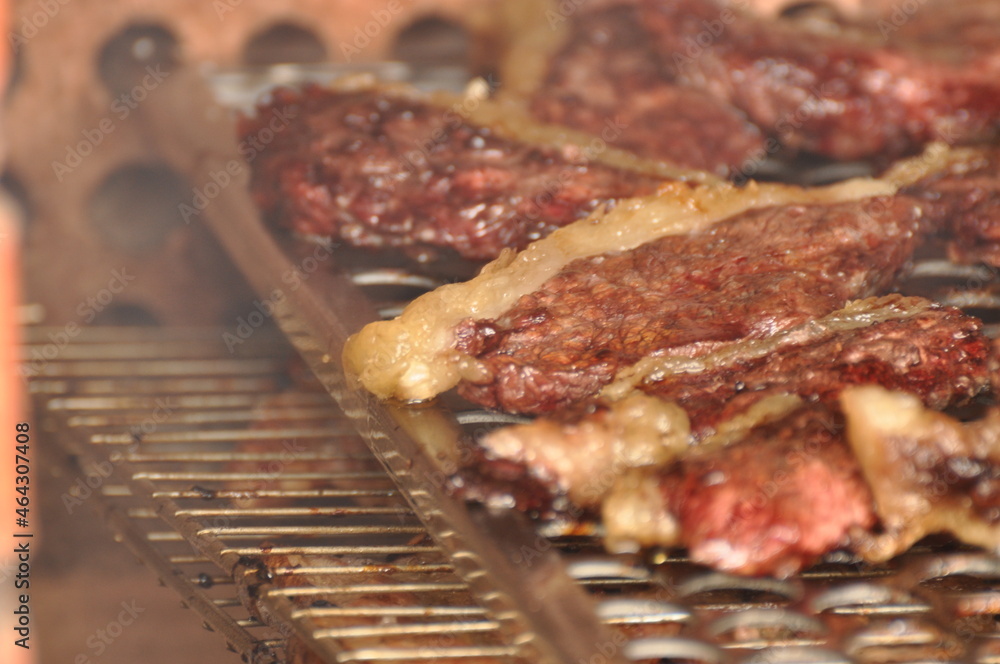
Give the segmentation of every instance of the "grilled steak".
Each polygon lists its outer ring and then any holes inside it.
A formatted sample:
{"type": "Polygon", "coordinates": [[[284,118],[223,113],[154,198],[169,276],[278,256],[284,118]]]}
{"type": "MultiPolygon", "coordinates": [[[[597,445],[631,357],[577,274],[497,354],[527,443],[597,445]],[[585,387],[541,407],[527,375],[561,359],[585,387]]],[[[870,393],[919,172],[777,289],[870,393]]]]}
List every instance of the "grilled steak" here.
{"type": "MultiPolygon", "coordinates": [[[[370,324],[348,340],[343,357],[346,371],[377,396],[407,400],[428,399],[467,379],[469,392],[486,403],[539,411],[589,395],[613,377],[617,369],[655,351],[687,346],[691,353],[708,351],[713,343],[766,333],[835,310],[848,299],[872,293],[886,286],[908,257],[921,231],[915,203],[894,196],[899,182],[858,179],[830,187],[809,188],[755,183],[741,189],[724,183],[692,187],[684,183],[667,183],[656,196],[620,202],[615,208],[554,232],[519,254],[502,256],[467,282],[447,285],[412,301],[397,319],[370,324]]],[[[918,165],[907,178],[918,178],[927,170],[918,165]]]]}
{"type": "Polygon", "coordinates": [[[635,468],[620,478],[604,501],[602,513],[610,547],[685,544],[695,560],[721,569],[750,574],[790,575],[831,549],[846,546],[869,561],[881,562],[903,552],[926,535],[947,532],[970,544],[996,549],[1000,544],[1000,410],[993,407],[983,419],[965,425],[942,413],[925,408],[917,397],[873,385],[847,388],[841,397],[843,412],[819,404],[802,409],[777,422],[758,427],[738,443],[727,448],[694,453],[670,468],[635,468]]]}
{"type": "Polygon", "coordinates": [[[618,154],[604,144],[574,143],[565,133],[516,122],[516,115],[483,99],[424,96],[410,90],[370,86],[333,89],[277,90],[252,118],[244,118],[240,133],[251,138],[266,131],[278,111],[292,120],[280,131],[272,132],[273,141],[253,156],[252,190],[256,203],[274,222],[302,234],[323,236],[355,246],[372,248],[401,247],[424,259],[445,248],[476,262],[495,258],[504,248],[519,248],[618,199],[652,193],[672,170],[618,154]]]}
{"type": "Polygon", "coordinates": [[[652,354],[700,355],[723,343],[739,339],[760,339],[839,309],[850,299],[872,295],[886,289],[912,253],[920,235],[919,210],[906,198],[890,197],[825,205],[773,207],[748,211],[692,235],[656,240],[630,251],[605,253],[572,262],[535,291],[520,298],[515,306],[494,319],[468,319],[456,330],[456,349],[476,360],[482,377],[468,377],[459,388],[463,396],[484,406],[522,413],[541,413],[564,407],[593,395],[614,378],[617,372],[652,354]]]}
{"type": "MultiPolygon", "coordinates": [[[[715,351],[695,359],[682,356],[651,357],[640,362],[604,392],[609,399],[624,392],[622,400],[608,402],[600,400],[526,424],[502,428],[480,439],[489,459],[516,464],[556,495],[566,495],[575,503],[589,508],[599,503],[617,475],[639,466],[666,466],[698,445],[717,447],[742,439],[750,428],[780,418],[801,405],[804,400],[836,407],[841,390],[852,385],[873,384],[914,393],[925,403],[938,409],[964,404],[988,389],[1000,370],[991,342],[982,334],[981,322],[952,308],[942,307],[923,299],[890,296],[853,302],[846,309],[761,340],[743,340],[723,345],[715,351]]],[[[464,482],[468,493],[476,478],[473,470],[464,482]]],[[[484,474],[490,478],[496,469],[490,465],[484,474]]]]}
{"type": "Polygon", "coordinates": [[[871,494],[842,436],[840,418],[825,406],[815,405],[798,410],[780,421],[756,428],[740,442],[726,448],[693,454],[673,467],[637,469],[619,479],[605,501],[602,512],[609,545],[618,548],[646,545],[686,545],[693,560],[732,572],[783,576],[794,573],[826,552],[849,543],[851,531],[869,529],[876,523],[871,494]]]}
{"type": "MultiPolygon", "coordinates": [[[[659,380],[650,377],[640,388],[643,392],[680,405],[689,415],[695,435],[702,436],[714,431],[717,425],[772,393],[792,393],[833,405],[845,386],[869,383],[914,394],[930,407],[938,410],[965,403],[988,389],[999,368],[990,340],[982,333],[982,323],[954,308],[935,305],[923,299],[892,296],[853,303],[846,309],[775,337],[775,343],[744,343],[742,348],[725,349],[723,361],[695,374],[672,373],[659,380]]],[[[662,365],[654,360],[651,368],[662,365]]]]}
{"type": "MultiPolygon", "coordinates": [[[[643,24],[639,8],[628,3],[616,6],[580,9],[569,19],[562,48],[552,55],[546,75],[530,98],[530,108],[533,115],[543,121],[561,124],[599,135],[610,123],[621,129],[616,145],[648,157],[663,159],[690,167],[704,169],[724,175],[763,149],[763,136],[739,111],[702,90],[676,84],[675,75],[659,55],[653,42],[654,37],[643,24]]],[[[512,55],[514,62],[510,76],[519,76],[520,60],[537,56],[515,44],[512,55]]],[[[552,36],[551,26],[537,27],[552,36]]]]}
{"type": "Polygon", "coordinates": [[[633,393],[610,407],[599,406],[562,413],[525,424],[503,427],[480,437],[481,455],[470,455],[457,475],[463,497],[477,502],[512,501],[520,508],[547,511],[555,498],[567,496],[574,507],[590,509],[598,505],[617,477],[633,467],[667,465],[685,453],[693,443],[688,415],[676,404],[633,393]]]}
{"type": "Polygon", "coordinates": [[[723,168],[739,179],[753,175],[763,160],[782,151],[805,151],[839,159],[871,159],[884,163],[937,139],[956,145],[993,138],[1000,127],[1000,86],[995,79],[1000,67],[1000,21],[996,9],[983,2],[927,3],[900,21],[896,2],[883,15],[869,14],[865,19],[816,22],[758,16],[727,3],[699,0],[619,0],[586,4],[567,17],[553,9],[539,32],[546,32],[552,42],[553,27],[564,32],[559,48],[542,56],[523,53],[545,43],[541,37],[514,40],[507,76],[538,118],[598,132],[607,118],[618,118],[628,125],[621,144],[642,154],[654,155],[720,172],[723,168]]]}
{"type": "Polygon", "coordinates": [[[957,158],[940,170],[908,187],[902,191],[920,201],[931,225],[950,238],[949,253],[951,258],[959,262],[981,262],[1000,267],[1000,147],[975,150],[966,150],[956,154],[957,158]]]}
{"type": "MultiPolygon", "coordinates": [[[[872,549],[874,514],[870,492],[844,440],[838,400],[845,387],[870,384],[904,390],[935,409],[964,404],[990,388],[998,376],[998,359],[978,320],[920,298],[890,296],[851,303],[845,310],[762,339],[727,343],[700,357],[654,356],[635,365],[606,393],[639,388],[620,401],[604,404],[598,402],[526,424],[496,430],[481,440],[487,460],[461,473],[461,486],[466,496],[493,500],[503,491],[496,469],[508,463],[509,491],[539,484],[587,509],[600,508],[610,548],[685,545],[694,560],[725,570],[749,574],[791,574],[832,549],[847,544],[872,549]]],[[[986,477],[1000,490],[1000,473],[986,477]]]]}
{"type": "MultiPolygon", "coordinates": [[[[833,36],[727,9],[721,4],[699,0],[674,0],[667,2],[639,0],[643,23],[653,35],[663,61],[675,64],[677,81],[703,89],[746,112],[753,122],[787,146],[846,160],[876,156],[884,159],[915,151],[920,145],[937,139],[960,144],[992,137],[1000,125],[1000,86],[984,67],[981,53],[958,60],[933,57],[912,32],[886,44],[884,30],[877,22],[867,31],[849,31],[833,36]]],[[[949,9],[943,2],[938,12],[949,9]]]]}
{"type": "Polygon", "coordinates": [[[929,56],[923,44],[908,39],[880,46],[886,36],[876,23],[870,34],[829,36],[736,13],[708,47],[693,55],[689,45],[726,11],[720,5],[700,0],[674,0],[670,2],[641,2],[645,21],[658,36],[657,44],[665,54],[684,54],[678,61],[678,80],[707,89],[742,110],[761,128],[780,139],[783,145],[843,159],[877,157],[884,159],[914,151],[919,146],[935,139],[955,144],[993,137],[1000,121],[1000,85],[975,60],[951,62],[929,56]]]}

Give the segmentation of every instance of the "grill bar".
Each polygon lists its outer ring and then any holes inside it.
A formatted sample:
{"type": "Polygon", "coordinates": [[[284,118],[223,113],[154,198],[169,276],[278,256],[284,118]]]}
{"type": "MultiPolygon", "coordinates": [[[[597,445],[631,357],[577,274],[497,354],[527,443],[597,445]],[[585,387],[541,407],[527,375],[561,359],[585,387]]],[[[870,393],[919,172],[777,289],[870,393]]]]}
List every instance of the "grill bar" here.
{"type": "MultiPolygon", "coordinates": [[[[457,449],[457,427],[452,418],[436,410],[411,411],[389,407],[347,385],[338,365],[343,343],[357,325],[378,318],[377,310],[346,276],[318,271],[300,288],[286,292],[281,277],[296,269],[295,261],[267,234],[249,197],[245,174],[232,186],[223,188],[206,212],[205,219],[258,294],[284,293],[285,297],[276,308],[275,319],[392,476],[437,542],[450,554],[458,572],[493,615],[508,638],[518,640],[530,660],[575,663],[599,655],[598,645],[610,641],[612,635],[597,621],[588,598],[566,574],[559,556],[550,550],[540,555],[533,570],[517,564],[520,549],[534,546],[536,536],[522,515],[471,510],[432,479],[442,472],[437,452],[457,449]],[[539,589],[547,595],[544,605],[536,600],[539,589]]],[[[175,74],[163,87],[161,102],[143,119],[165,158],[197,185],[210,182],[212,173],[237,159],[234,126],[227,112],[221,111],[202,80],[193,72],[175,74]]],[[[605,657],[609,662],[624,662],[618,650],[605,657]]]]}
{"type": "MultiPolygon", "coordinates": [[[[184,573],[182,566],[197,566],[202,569],[209,561],[203,557],[170,555],[156,545],[156,533],[147,530],[132,516],[139,508],[131,507],[121,499],[131,497],[131,492],[119,490],[125,488],[104,486],[89,499],[90,508],[101,516],[114,535],[115,540],[125,545],[131,552],[157,575],[162,583],[173,590],[181,599],[183,605],[197,613],[202,620],[205,628],[222,635],[230,649],[242,656],[245,661],[254,664],[277,664],[283,661],[284,640],[251,634],[246,628],[250,626],[262,627],[259,622],[235,617],[230,609],[237,609],[237,615],[244,609],[238,600],[218,599],[210,597],[199,584],[200,578],[192,578],[184,573]]],[[[67,458],[63,471],[68,474],[81,473],[82,469],[67,458]]],[[[220,577],[212,577],[212,585],[233,581],[220,577]]]]}
{"type": "MultiPolygon", "coordinates": [[[[161,556],[161,563],[152,565],[162,576],[169,567],[171,581],[233,587],[246,558],[260,559],[264,552],[263,546],[229,547],[221,544],[227,534],[254,541],[270,536],[287,541],[299,537],[329,539],[384,537],[410,539],[424,536],[423,528],[393,524],[308,527],[262,526],[243,528],[206,527],[214,518],[284,520],[301,516],[311,518],[416,520],[390,489],[286,491],[281,487],[255,493],[254,500],[323,499],[364,498],[388,501],[392,504],[331,506],[304,508],[272,506],[180,509],[172,499],[191,501],[226,500],[225,492],[200,487],[179,491],[158,492],[157,487],[192,480],[189,474],[156,472],[148,469],[179,462],[218,466],[270,458],[270,454],[227,455],[214,450],[201,457],[195,449],[182,454],[151,452],[172,445],[151,435],[132,442],[140,451],[128,453],[115,467],[114,484],[107,484],[108,494],[137,498],[141,504],[127,508],[120,516],[134,527],[137,522],[150,522],[158,514],[177,530],[144,532],[139,541],[146,550],[195,542],[203,555],[161,556]],[[201,565],[211,560],[228,576],[200,574],[196,579],[173,572],[176,565],[201,565]]],[[[106,462],[111,449],[96,442],[102,439],[92,432],[93,419],[78,416],[89,406],[107,409],[108,403],[55,401],[48,410],[42,397],[38,405],[48,412],[61,440],[86,468],[106,462]]],[[[409,544],[329,546],[329,544],[267,547],[267,556],[423,556],[441,560],[437,547],[409,544]]],[[[304,478],[375,483],[391,487],[383,473],[376,471],[370,456],[312,451],[304,451],[296,462],[366,463],[372,470],[334,475],[327,473],[282,473],[282,483],[300,481],[304,478]]],[[[298,597],[344,595],[365,590],[366,585],[346,585],[345,589],[277,588],[262,603],[278,613],[298,597]]],[[[364,576],[393,565],[384,564],[374,567],[273,567],[274,576],[304,579],[314,575],[364,576]]],[[[483,619],[483,610],[450,612],[450,607],[420,608],[420,617],[473,620],[474,627],[457,627],[457,631],[477,634],[496,627],[483,619]]],[[[252,433],[241,440],[191,437],[199,447],[273,445],[288,436],[255,436],[252,429],[233,431],[237,439],[243,430],[252,433]]],[[[379,585],[376,592],[456,593],[467,588],[456,580],[450,583],[379,585]]],[[[306,638],[330,642],[355,639],[378,632],[374,627],[328,628],[329,636],[308,628],[306,638]]],[[[231,638],[254,661],[272,661],[266,650],[272,646],[241,632],[241,639],[231,638]]],[[[452,568],[439,562],[399,566],[397,572],[424,575],[450,575],[452,568]]],[[[239,477],[260,479],[260,473],[198,473],[192,477],[214,485],[239,477]]],[[[242,605],[237,598],[197,603],[199,611],[207,614],[242,605]]],[[[232,620],[226,629],[258,627],[262,624],[255,619],[232,620]]],[[[447,647],[425,651],[450,660],[462,659],[447,647]]],[[[318,437],[310,444],[320,444],[344,438],[331,427],[325,440],[318,437]]],[[[131,403],[130,422],[152,403],[131,403]]],[[[262,420],[249,412],[244,424],[251,428],[262,420]]],[[[286,412],[277,421],[292,421],[292,431],[298,419],[286,412]]],[[[229,491],[230,499],[247,498],[246,492],[229,491]]],[[[298,621],[317,619],[307,611],[298,616],[298,621]]],[[[292,624],[297,620],[290,615],[277,624],[292,624]]],[[[141,373],[142,364],[133,365],[130,374],[141,373]]],[[[208,399],[224,407],[227,399],[208,399]]],[[[257,396],[258,405],[273,397],[257,396]]],[[[410,629],[415,635],[435,631],[410,629]]],[[[166,427],[178,424],[173,420],[161,423],[166,427]]],[[[329,661],[338,661],[329,647],[329,661]]],[[[218,632],[225,629],[210,623],[218,632]]],[[[359,617],[347,610],[345,616],[359,617]]],[[[163,381],[155,375],[149,380],[163,381]]]]}
{"type": "Polygon", "coordinates": [[[274,649],[273,645],[262,646],[260,639],[254,637],[246,631],[247,621],[236,621],[215,602],[210,599],[189,581],[177,575],[173,566],[169,564],[148,540],[135,532],[130,521],[113,508],[106,508],[104,518],[124,544],[138,557],[155,572],[161,581],[180,595],[185,605],[199,614],[206,622],[212,630],[220,633],[235,651],[250,655],[254,664],[277,664],[280,660],[280,656],[274,649]]]}
{"type": "MultiPolygon", "coordinates": [[[[281,392],[289,350],[265,331],[233,354],[218,331],[85,330],[53,359],[43,362],[52,331],[31,329],[22,356],[33,375],[32,392],[68,449],[86,468],[114,467],[99,492],[103,512],[120,537],[249,661],[270,663],[287,641],[291,652],[303,644],[323,662],[508,661],[598,661],[655,660],[732,663],[1000,661],[1000,563],[997,558],[948,545],[919,547],[888,565],[875,568],[835,559],[792,580],[740,579],[695,567],[678,552],[658,552],[648,560],[604,554],[592,525],[545,524],[534,530],[520,514],[467,507],[452,500],[440,485],[461,426],[517,422],[490,414],[397,409],[352,391],[336,367],[342,341],[357,323],[393,310],[397,303],[374,305],[356,287],[393,285],[429,289],[439,282],[390,269],[350,276],[319,272],[275,309],[277,321],[347,416],[330,410],[328,395],[300,386],[281,392]],[[355,429],[360,431],[392,479],[356,443],[355,429]],[[233,617],[244,606],[253,615],[233,617]],[[150,419],[158,407],[168,415],[150,419]]],[[[233,131],[225,121],[199,136],[214,121],[187,113],[187,108],[211,108],[197,82],[178,73],[162,92],[169,108],[142,111],[173,163],[203,184],[206,175],[225,166],[232,148],[219,142],[233,131]],[[173,117],[191,117],[188,127],[176,127],[173,117]]],[[[295,267],[296,245],[268,236],[237,182],[214,201],[207,219],[262,296],[281,288],[280,275],[295,267]]],[[[978,309],[1000,309],[996,273],[930,259],[917,264],[910,281],[941,301],[978,309]]]]}
{"type": "MultiPolygon", "coordinates": [[[[194,436],[182,452],[166,438],[141,437],[127,453],[94,441],[128,425],[97,425],[90,415],[109,411],[109,403],[35,394],[59,440],[80,462],[81,471],[118,459],[99,496],[116,508],[102,511],[140,559],[158,556],[152,567],[217,631],[252,661],[270,662],[286,638],[305,644],[324,662],[533,661],[519,642],[509,638],[490,606],[477,601],[438,547],[429,544],[414,515],[370,458],[349,446],[360,442],[342,433],[336,412],[292,414],[278,405],[308,400],[299,390],[259,394],[244,406],[245,419],[224,424],[232,435],[220,438],[194,436]],[[308,440],[281,472],[253,472],[250,467],[273,457],[288,432],[301,430],[308,419],[330,434],[308,440]],[[241,425],[250,433],[269,426],[270,436],[240,436],[241,425]],[[304,474],[295,463],[328,469],[304,474]],[[278,630],[278,636],[260,634],[267,624],[278,630]],[[235,615],[245,606],[253,606],[254,615],[235,615]],[[348,472],[335,466],[355,463],[348,472]]],[[[619,649],[624,657],[729,663],[846,661],[859,662],[963,661],[980,663],[997,660],[1000,560],[973,550],[921,545],[890,565],[872,568],[848,561],[830,562],[790,580],[738,578],[694,567],[678,552],[662,552],[649,560],[605,554],[593,537],[551,526],[548,538],[532,542],[560,557],[567,575],[594,599],[594,615],[613,635],[604,647],[619,649]]],[[[194,433],[205,425],[183,417],[189,410],[180,408],[160,425],[194,433]]],[[[190,412],[228,409],[226,393],[188,402],[190,412]]],[[[131,423],[154,403],[140,400],[115,410],[131,423]]],[[[172,379],[154,375],[144,379],[162,386],[172,379]]],[[[142,362],[133,365],[132,376],[142,376],[142,362]]]]}

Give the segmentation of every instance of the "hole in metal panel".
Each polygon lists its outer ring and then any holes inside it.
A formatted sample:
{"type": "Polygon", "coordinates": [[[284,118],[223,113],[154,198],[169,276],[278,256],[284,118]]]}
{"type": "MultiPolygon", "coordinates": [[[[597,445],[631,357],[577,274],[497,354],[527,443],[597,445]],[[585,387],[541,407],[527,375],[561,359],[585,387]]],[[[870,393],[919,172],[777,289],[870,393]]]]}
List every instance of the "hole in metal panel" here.
{"type": "Polygon", "coordinates": [[[156,24],[135,24],[126,28],[107,41],[99,54],[97,63],[99,76],[115,100],[112,108],[119,116],[137,107],[178,63],[178,41],[168,29],[156,24]]]}
{"type": "Polygon", "coordinates": [[[419,66],[436,66],[463,65],[468,62],[470,53],[470,37],[467,30],[462,25],[442,17],[433,15],[421,18],[413,22],[398,35],[393,52],[393,59],[419,66]]]}
{"type": "Polygon", "coordinates": [[[266,66],[287,63],[313,63],[322,62],[327,59],[327,50],[321,39],[311,30],[289,22],[282,22],[271,26],[259,32],[248,41],[244,50],[243,60],[249,66],[266,66]]]}
{"type": "Polygon", "coordinates": [[[468,32],[462,25],[445,18],[431,15],[417,20],[404,29],[397,37],[392,57],[413,67],[415,85],[428,89],[448,89],[456,92],[464,89],[473,74],[470,68],[472,41],[468,32]]]}
{"type": "Polygon", "coordinates": [[[784,18],[792,18],[797,19],[817,16],[828,19],[834,19],[839,17],[839,12],[835,6],[829,2],[813,0],[813,1],[790,2],[782,8],[779,15],[784,18]]]}
{"type": "Polygon", "coordinates": [[[92,322],[93,326],[108,326],[121,327],[125,326],[140,327],[156,327],[162,324],[158,317],[143,306],[135,304],[120,304],[108,307],[96,315],[92,322]]]}
{"type": "Polygon", "coordinates": [[[192,189],[174,170],[160,163],[145,163],[124,166],[110,174],[93,194],[89,206],[90,220],[103,240],[111,247],[131,253],[144,253],[160,247],[172,231],[185,225],[181,209],[192,204],[192,189]]]}

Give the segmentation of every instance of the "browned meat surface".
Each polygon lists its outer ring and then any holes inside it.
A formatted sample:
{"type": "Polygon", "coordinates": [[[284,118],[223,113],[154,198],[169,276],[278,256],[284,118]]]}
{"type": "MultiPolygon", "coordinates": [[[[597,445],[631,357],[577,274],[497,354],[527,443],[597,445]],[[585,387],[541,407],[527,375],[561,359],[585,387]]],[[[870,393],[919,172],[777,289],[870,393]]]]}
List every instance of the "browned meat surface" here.
{"type": "Polygon", "coordinates": [[[643,155],[725,175],[763,149],[763,137],[741,112],[701,90],[675,84],[670,62],[663,62],[653,43],[653,35],[643,27],[638,7],[626,4],[593,10],[584,6],[571,17],[566,44],[554,55],[544,80],[531,98],[531,111],[542,121],[562,124],[595,134],[613,138],[614,145],[643,155]]]}
{"type": "MultiPolygon", "coordinates": [[[[713,2],[701,0],[636,0],[663,62],[676,66],[676,81],[705,90],[745,112],[763,131],[778,138],[784,146],[844,159],[876,157],[884,159],[915,151],[920,145],[936,139],[953,144],[981,140],[995,135],[1000,123],[1000,83],[989,66],[990,56],[974,49],[966,58],[936,58],[919,41],[915,31],[886,42],[895,32],[877,23],[866,31],[827,35],[735,12],[713,2]]],[[[944,3],[935,11],[947,11],[944,3]]]]}
{"type": "Polygon", "coordinates": [[[839,410],[816,404],[798,411],[777,422],[760,426],[731,447],[693,453],[672,467],[636,469],[621,477],[605,500],[602,513],[611,546],[685,544],[694,560],[722,569],[747,574],[790,575],[832,549],[846,546],[870,561],[884,561],[904,551],[925,535],[947,532],[970,544],[996,549],[1000,544],[1000,411],[993,407],[983,419],[965,424],[924,406],[914,395],[889,392],[875,385],[845,389],[842,399],[847,427],[839,410]]]}
{"type": "MultiPolygon", "coordinates": [[[[741,358],[696,374],[677,374],[640,386],[644,392],[664,400],[678,403],[688,414],[696,437],[712,432],[718,424],[745,410],[768,395],[789,393],[835,405],[842,390],[849,385],[873,384],[914,394],[931,408],[940,409],[963,404],[987,390],[999,370],[991,341],[982,333],[982,322],[954,308],[933,305],[916,315],[885,320],[860,328],[835,330],[821,338],[799,345],[776,349],[766,355],[741,358]]],[[[923,306],[927,302],[917,298],[893,298],[901,308],[923,306]]]]}
{"type": "Polygon", "coordinates": [[[954,162],[947,168],[907,188],[903,192],[921,201],[931,225],[950,237],[949,252],[952,259],[961,262],[981,262],[1000,267],[1000,147],[991,147],[971,152],[968,159],[954,162]]]}
{"type": "Polygon", "coordinates": [[[461,383],[461,394],[480,404],[515,412],[542,413],[583,400],[610,382],[619,370],[655,353],[701,355],[721,343],[746,338],[762,338],[841,308],[848,300],[871,295],[886,289],[908,259],[920,236],[919,214],[908,199],[884,197],[830,205],[782,206],[753,210],[714,225],[702,233],[656,240],[631,251],[603,254],[574,261],[532,293],[521,297],[513,308],[494,320],[468,320],[457,330],[457,348],[481,361],[486,379],[461,383]]]}
{"type": "Polygon", "coordinates": [[[599,134],[610,120],[623,128],[619,145],[637,152],[740,177],[754,174],[758,162],[782,148],[812,152],[838,159],[872,159],[884,163],[937,139],[953,144],[980,141],[995,136],[1000,125],[1000,19],[996,7],[984,2],[928,2],[907,13],[894,3],[886,14],[855,21],[832,22],[819,29],[807,22],[763,18],[708,0],[621,0],[583,5],[568,18],[567,39],[547,65],[540,83],[531,94],[530,105],[535,116],[599,134]]]}
{"type": "MultiPolygon", "coordinates": [[[[681,543],[688,547],[692,559],[717,568],[745,574],[770,574],[785,576],[797,571],[831,550],[848,544],[852,529],[869,529],[876,523],[871,494],[852,455],[841,436],[842,421],[825,407],[815,405],[796,412],[781,421],[754,429],[744,440],[727,448],[689,457],[673,468],[649,472],[659,488],[664,506],[675,517],[681,543]]],[[[604,508],[604,520],[628,518],[628,510],[614,517],[608,507],[622,498],[613,494],[604,508]]],[[[642,537],[643,523],[633,523],[634,537],[642,537]]],[[[621,537],[623,524],[615,523],[608,527],[621,537]]],[[[627,484],[614,492],[627,490],[627,484]]]]}
{"type": "Polygon", "coordinates": [[[461,110],[379,90],[337,91],[311,87],[303,91],[277,90],[269,103],[260,106],[255,117],[242,120],[241,133],[244,137],[273,136],[272,142],[253,154],[252,190],[256,203],[275,222],[298,233],[324,236],[351,245],[371,248],[402,247],[421,257],[442,247],[474,261],[493,259],[505,248],[518,248],[617,199],[653,193],[661,178],[603,164],[570,145],[562,149],[505,138],[488,126],[469,123],[461,110]],[[280,131],[268,130],[276,117],[290,118],[280,131]]]}
{"type": "Polygon", "coordinates": [[[668,377],[641,385],[644,395],[632,394],[621,401],[568,412],[492,432],[481,440],[488,461],[479,460],[462,475],[464,495],[479,499],[497,499],[501,492],[499,468],[506,468],[507,492],[519,496],[527,486],[537,510],[539,484],[585,508],[601,507],[613,547],[633,541],[643,545],[689,545],[696,560],[741,573],[789,573],[844,542],[849,527],[871,525],[870,505],[840,434],[838,396],[848,386],[869,384],[905,390],[936,409],[964,404],[988,390],[998,371],[997,357],[978,320],[920,298],[890,296],[857,302],[839,312],[761,341],[731,343],[704,357],[701,371],[689,365],[669,373],[670,358],[654,358],[646,369],[653,376],[667,371],[668,377]],[[835,518],[809,519],[811,512],[835,518]]]}
{"type": "Polygon", "coordinates": [[[886,3],[883,15],[875,20],[875,29],[891,43],[903,48],[917,50],[940,61],[961,65],[974,62],[982,73],[1000,66],[1000,5],[994,0],[923,0],[915,11],[899,11],[903,8],[896,2],[886,3]]]}
{"type": "Polygon", "coordinates": [[[566,498],[573,503],[565,508],[571,511],[596,508],[617,477],[631,467],[667,465],[690,449],[693,441],[687,415],[676,404],[634,393],[610,407],[595,407],[563,412],[525,424],[504,427],[479,438],[477,452],[466,459],[454,482],[466,499],[486,503],[514,503],[520,509],[546,512],[558,499],[566,498]]]}

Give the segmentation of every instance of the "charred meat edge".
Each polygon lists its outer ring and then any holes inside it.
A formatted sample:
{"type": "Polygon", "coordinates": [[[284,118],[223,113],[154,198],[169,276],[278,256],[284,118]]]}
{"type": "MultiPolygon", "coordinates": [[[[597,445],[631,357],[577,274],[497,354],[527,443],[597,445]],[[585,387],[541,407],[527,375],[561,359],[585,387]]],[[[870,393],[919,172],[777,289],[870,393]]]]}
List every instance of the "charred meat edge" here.
{"type": "Polygon", "coordinates": [[[903,187],[947,166],[962,154],[936,145],[921,156],[900,165],[883,179],[856,179],[825,187],[811,188],[752,182],[743,187],[720,183],[695,186],[685,183],[668,183],[654,196],[625,200],[609,211],[601,211],[560,229],[517,254],[510,251],[484,267],[480,274],[466,282],[446,285],[411,302],[397,319],[370,324],[348,340],[343,357],[346,371],[377,397],[409,401],[427,400],[465,380],[477,381],[483,374],[475,360],[456,351],[454,331],[461,321],[497,318],[512,308],[521,296],[533,292],[573,260],[613,251],[626,251],[662,237],[691,233],[749,210],[785,205],[829,204],[893,195],[903,187]]]}
{"type": "Polygon", "coordinates": [[[604,135],[608,127],[614,127],[619,145],[639,154],[707,170],[725,176],[742,166],[763,159],[766,145],[762,131],[740,110],[707,91],[678,83],[656,52],[655,37],[646,30],[636,3],[592,3],[569,16],[561,16],[552,3],[531,1],[529,7],[511,7],[506,21],[511,37],[501,66],[506,84],[499,95],[522,104],[539,120],[566,125],[597,135],[604,135]]]}
{"type": "MultiPolygon", "coordinates": [[[[343,77],[323,87],[333,92],[346,93],[370,92],[439,108],[444,112],[451,112],[469,124],[489,127],[492,132],[509,140],[558,149],[576,148],[583,152],[594,142],[591,135],[556,125],[540,123],[529,116],[516,104],[502,99],[490,99],[488,85],[481,79],[474,80],[462,95],[440,90],[425,92],[407,84],[382,81],[369,74],[357,74],[343,77]]],[[[656,176],[666,179],[699,182],[719,182],[719,178],[703,171],[684,168],[659,160],[645,159],[626,151],[607,146],[602,151],[594,151],[593,161],[614,167],[656,176]]]]}
{"type": "Polygon", "coordinates": [[[858,550],[868,561],[884,561],[906,550],[925,535],[944,532],[952,534],[964,542],[994,550],[1000,549],[1000,409],[992,408],[983,419],[965,424],[943,413],[928,409],[914,396],[873,386],[846,389],[840,398],[847,422],[847,439],[871,489],[884,532],[869,535],[859,543],[858,550]]]}
{"type": "Polygon", "coordinates": [[[849,200],[894,194],[894,187],[874,180],[857,180],[830,188],[810,190],[771,184],[750,185],[742,190],[730,185],[705,186],[691,190],[687,184],[667,184],[658,196],[624,200],[607,214],[598,213],[556,231],[517,254],[510,252],[485,266],[479,275],[467,282],[446,285],[411,302],[396,320],[372,323],[348,340],[343,360],[348,373],[358,377],[365,388],[380,397],[412,401],[425,400],[453,387],[463,378],[477,379],[479,369],[472,358],[462,356],[454,347],[454,329],[462,320],[496,318],[512,307],[520,296],[534,291],[572,260],[610,251],[627,251],[659,237],[689,233],[750,209],[774,205],[849,200]]]}
{"type": "MultiPolygon", "coordinates": [[[[843,343],[843,353],[856,351],[855,332],[880,328],[885,322],[908,326],[909,333],[941,329],[941,334],[975,335],[952,349],[928,348],[927,363],[908,364],[902,381],[914,370],[925,379],[937,362],[959,362],[971,350],[989,354],[992,345],[975,331],[980,328],[977,320],[923,299],[892,295],[851,302],[842,310],[762,339],[741,339],[697,358],[670,355],[645,359],[620,374],[623,378],[605,389],[601,397],[573,409],[527,423],[500,428],[484,436],[479,443],[491,458],[519,464],[554,492],[567,495],[575,504],[590,507],[597,504],[610,486],[610,480],[632,467],[664,466],[693,451],[724,447],[740,440],[755,426],[781,418],[802,405],[802,398],[817,399],[814,387],[803,392],[794,378],[786,383],[763,387],[751,381],[741,395],[748,398],[716,421],[701,422],[726,396],[704,393],[704,398],[717,405],[694,415],[656,391],[660,381],[697,384],[698,376],[724,374],[747,363],[775,357],[792,357],[817,345],[831,348],[834,371],[846,361],[833,350],[843,343]]],[[[913,385],[929,402],[942,407],[966,401],[987,389],[996,369],[993,364],[974,361],[961,374],[940,376],[941,389],[928,389],[918,382],[913,385]]],[[[834,398],[844,383],[833,381],[827,399],[834,398]]],[[[885,363],[892,362],[887,349],[885,363]]],[[[932,338],[919,337],[929,344],[932,338]]]]}

